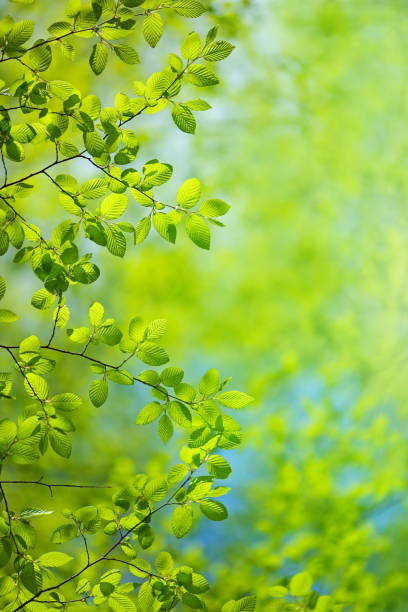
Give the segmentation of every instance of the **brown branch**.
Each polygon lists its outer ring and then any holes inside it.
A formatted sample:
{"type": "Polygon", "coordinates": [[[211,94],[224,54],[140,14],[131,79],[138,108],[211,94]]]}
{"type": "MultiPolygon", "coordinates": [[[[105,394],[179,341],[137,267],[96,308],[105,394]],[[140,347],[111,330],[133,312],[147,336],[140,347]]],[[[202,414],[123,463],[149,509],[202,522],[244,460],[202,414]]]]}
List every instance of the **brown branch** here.
{"type": "Polygon", "coordinates": [[[7,513],[9,527],[10,531],[10,535],[12,539],[16,549],[16,553],[19,554],[19,549],[12,527],[12,520],[10,512],[6,495],[3,487],[3,483],[0,483],[0,491],[2,495],[5,505],[6,515],[7,513]]]}

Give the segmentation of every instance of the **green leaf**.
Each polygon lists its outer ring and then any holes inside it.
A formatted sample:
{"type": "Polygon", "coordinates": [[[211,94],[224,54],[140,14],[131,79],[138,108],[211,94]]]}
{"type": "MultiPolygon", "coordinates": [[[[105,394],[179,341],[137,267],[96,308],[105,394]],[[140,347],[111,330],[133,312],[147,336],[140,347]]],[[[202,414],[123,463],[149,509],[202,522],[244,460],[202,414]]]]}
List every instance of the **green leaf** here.
{"type": "Polygon", "coordinates": [[[68,435],[62,431],[56,429],[52,429],[49,433],[49,438],[51,446],[55,452],[55,453],[64,458],[69,458],[71,454],[72,448],[72,444],[70,439],[68,435]]]}
{"type": "Polygon", "coordinates": [[[187,17],[194,18],[201,16],[207,9],[197,0],[180,0],[171,5],[176,11],[176,12],[183,16],[187,17]]]}
{"type": "Polygon", "coordinates": [[[2,229],[0,229],[0,255],[4,255],[8,250],[9,246],[9,237],[7,233],[7,232],[2,229]]]}
{"type": "Polygon", "coordinates": [[[200,64],[191,64],[188,69],[186,75],[189,81],[196,86],[201,87],[205,87],[217,85],[219,82],[219,80],[215,74],[208,68],[204,65],[200,64]]]}
{"type": "Polygon", "coordinates": [[[52,51],[50,45],[43,45],[38,47],[34,47],[28,54],[28,62],[31,67],[35,70],[41,72],[47,70],[50,65],[52,61],[52,51]]]}
{"type": "Polygon", "coordinates": [[[208,396],[212,395],[218,391],[220,386],[220,382],[218,370],[214,369],[209,369],[204,375],[201,380],[199,384],[199,390],[203,395],[208,396]]]}
{"type": "Polygon", "coordinates": [[[123,233],[119,228],[114,225],[109,225],[106,229],[107,245],[108,251],[113,255],[119,257],[124,257],[127,248],[125,235],[123,233]]]}
{"type": "Polygon", "coordinates": [[[80,191],[82,196],[87,199],[95,199],[105,194],[107,190],[107,181],[103,177],[98,177],[87,181],[81,186],[80,191]]]}
{"type": "Polygon", "coordinates": [[[19,319],[19,315],[18,315],[12,311],[7,309],[0,309],[0,323],[9,323],[17,321],[19,319]]]}
{"type": "Polygon", "coordinates": [[[222,216],[226,214],[230,208],[228,204],[222,200],[213,198],[215,199],[209,199],[205,201],[201,204],[199,208],[199,212],[203,215],[210,218],[222,216]]]}
{"type": "Polygon", "coordinates": [[[44,310],[51,307],[55,300],[55,295],[52,294],[45,289],[40,289],[34,293],[31,299],[31,304],[36,308],[40,310],[44,310]]]}
{"type": "Polygon", "coordinates": [[[4,278],[0,276],[0,300],[3,299],[4,295],[5,295],[7,286],[6,282],[4,278]]]}
{"type": "Polygon", "coordinates": [[[141,425],[149,424],[154,421],[162,414],[163,410],[163,406],[157,402],[151,402],[143,407],[139,413],[136,419],[136,424],[141,425]]]}
{"type": "Polygon", "coordinates": [[[228,391],[217,395],[215,399],[223,405],[230,408],[237,409],[243,408],[253,401],[255,399],[243,392],[237,391],[228,391]]]}
{"type": "Polygon", "coordinates": [[[92,403],[95,407],[99,407],[104,404],[108,396],[108,384],[106,380],[102,378],[103,379],[93,381],[90,386],[89,393],[89,397],[92,403]]]}
{"type": "Polygon", "coordinates": [[[222,457],[218,455],[210,455],[207,462],[206,466],[209,473],[211,475],[215,478],[220,479],[224,479],[228,477],[231,473],[231,468],[228,462],[222,457]]]}
{"type": "Polygon", "coordinates": [[[119,44],[114,47],[114,51],[118,58],[124,63],[132,65],[140,63],[140,59],[137,52],[134,48],[129,45],[125,44],[119,44]]]}
{"type": "Polygon", "coordinates": [[[13,580],[10,576],[2,576],[0,579],[0,596],[3,596],[9,593],[15,588],[15,584],[13,580]]]}
{"type": "Polygon", "coordinates": [[[101,135],[98,132],[93,131],[84,133],[84,143],[87,150],[93,157],[97,157],[101,156],[105,149],[105,143],[101,135]]]}
{"type": "Polygon", "coordinates": [[[5,151],[8,158],[14,161],[19,162],[25,160],[25,154],[24,149],[21,144],[13,140],[8,140],[5,145],[5,151]]]}
{"type": "Polygon", "coordinates": [[[36,134],[34,130],[29,125],[25,123],[15,124],[11,129],[10,134],[15,141],[21,143],[28,143],[32,141],[36,134]]]}
{"type": "Polygon", "coordinates": [[[181,505],[177,506],[173,512],[171,519],[171,528],[174,534],[177,538],[181,538],[185,536],[191,529],[193,524],[193,511],[191,505],[181,505]]]}
{"type": "Polygon", "coordinates": [[[33,443],[29,441],[22,441],[15,444],[11,447],[10,454],[14,463],[21,465],[28,465],[34,463],[40,459],[40,455],[37,446],[33,443]]]}
{"type": "Polygon", "coordinates": [[[151,342],[142,342],[139,347],[137,353],[138,358],[144,363],[151,365],[162,365],[169,361],[169,357],[166,351],[161,347],[151,342]]]}
{"type": "Polygon", "coordinates": [[[160,236],[171,243],[175,243],[176,237],[176,227],[171,221],[168,214],[160,213],[161,212],[153,214],[153,224],[156,230],[160,236]]]}
{"type": "Polygon", "coordinates": [[[93,47],[89,61],[92,71],[97,75],[101,74],[105,68],[107,64],[108,58],[108,50],[105,44],[101,42],[97,42],[93,47]]]}
{"type": "Polygon", "coordinates": [[[196,610],[200,610],[204,609],[204,605],[202,601],[195,595],[188,592],[186,592],[182,594],[182,602],[190,608],[196,610]]]}
{"type": "Polygon", "coordinates": [[[190,214],[186,220],[185,229],[187,234],[192,241],[199,247],[203,249],[209,250],[210,246],[211,237],[209,228],[205,220],[197,214],[190,214]]]}
{"type": "Polygon", "coordinates": [[[190,100],[186,102],[184,102],[184,105],[191,109],[191,110],[202,111],[208,110],[212,108],[211,105],[204,100],[200,99],[193,99],[195,100],[190,100]]]}
{"type": "Polygon", "coordinates": [[[184,464],[177,464],[171,468],[168,474],[168,482],[170,485],[179,483],[181,481],[186,478],[186,477],[189,472],[188,466],[184,464]]]}
{"type": "Polygon", "coordinates": [[[220,521],[224,520],[228,518],[228,513],[226,508],[221,502],[210,499],[205,499],[200,502],[200,510],[205,516],[211,520],[216,521],[220,521]]]}
{"type": "Polygon", "coordinates": [[[55,544],[62,544],[67,542],[77,537],[78,535],[78,529],[76,525],[70,523],[62,525],[55,529],[51,537],[51,542],[55,544]]]}
{"type": "Polygon", "coordinates": [[[311,575],[307,572],[302,572],[293,576],[290,581],[289,586],[290,591],[293,596],[298,597],[302,597],[306,595],[311,591],[313,583],[313,579],[311,575]]]}
{"type": "Polygon", "coordinates": [[[30,561],[24,564],[20,573],[20,579],[23,584],[31,593],[36,594],[42,589],[42,584],[43,584],[41,571],[37,565],[30,561]]]}
{"type": "Polygon", "coordinates": [[[74,280],[83,284],[90,284],[96,281],[100,274],[99,268],[96,265],[89,262],[85,262],[87,263],[75,265],[72,273],[74,280]]]}
{"type": "Polygon", "coordinates": [[[168,413],[172,420],[180,426],[185,428],[191,427],[192,421],[192,417],[189,408],[180,402],[174,400],[169,403],[168,408],[168,413]]]}
{"type": "Polygon", "coordinates": [[[109,370],[107,374],[108,379],[118,384],[125,385],[133,385],[134,383],[133,376],[128,372],[124,370],[109,370]]]}
{"type": "Polygon", "coordinates": [[[128,199],[126,195],[120,194],[111,194],[104,199],[101,205],[101,213],[105,218],[110,220],[115,219],[119,217],[126,211],[128,204],[128,199]]]}
{"type": "Polygon", "coordinates": [[[104,309],[103,305],[98,302],[93,302],[89,308],[88,312],[90,324],[95,327],[99,325],[102,321],[104,316],[104,309]]]}
{"type": "Polygon", "coordinates": [[[41,566],[46,567],[59,567],[64,565],[73,560],[73,557],[61,552],[51,552],[43,554],[39,557],[38,562],[41,566]]]}
{"type": "Polygon", "coordinates": [[[203,51],[203,56],[205,60],[213,62],[222,60],[229,56],[235,47],[231,43],[224,41],[218,41],[208,44],[203,51]]]}
{"type": "Polygon", "coordinates": [[[233,612],[254,612],[256,608],[256,596],[246,596],[236,601],[234,607],[233,612]]]}
{"type": "Polygon", "coordinates": [[[152,13],[146,17],[143,22],[142,29],[143,35],[146,41],[151,47],[155,47],[159,41],[162,36],[163,32],[163,21],[161,17],[158,13],[152,13]]]}
{"type": "Polygon", "coordinates": [[[67,334],[70,340],[73,342],[80,344],[85,343],[89,340],[90,336],[90,331],[88,327],[81,327],[79,328],[73,329],[69,329],[67,330],[67,334]]]}
{"type": "Polygon", "coordinates": [[[171,420],[167,414],[163,414],[160,419],[158,425],[158,432],[161,439],[164,444],[166,444],[172,438],[174,430],[173,425],[171,420]]]}
{"type": "Polygon", "coordinates": [[[174,565],[173,558],[169,552],[163,551],[158,554],[155,560],[155,567],[158,573],[165,576],[171,575],[174,565]]]}
{"type": "Polygon", "coordinates": [[[174,122],[179,129],[185,133],[194,134],[196,129],[196,121],[194,116],[190,109],[186,106],[182,104],[174,104],[172,111],[172,117],[174,122]]]}
{"type": "Polygon", "coordinates": [[[0,447],[5,450],[14,440],[17,434],[17,428],[16,424],[12,421],[6,418],[5,418],[0,421],[0,447]]]}
{"type": "Polygon", "coordinates": [[[137,612],[135,605],[128,597],[120,593],[114,592],[109,598],[109,607],[115,612],[137,612]]]}
{"type": "Polygon", "coordinates": [[[140,220],[137,224],[135,228],[135,243],[136,245],[141,243],[145,240],[149,233],[151,228],[151,222],[150,217],[145,217],[140,220]]]}
{"type": "Polygon", "coordinates": [[[41,516],[48,515],[53,513],[53,511],[36,508],[26,508],[20,512],[20,517],[26,519],[41,516]]]}
{"type": "Polygon", "coordinates": [[[53,315],[53,319],[56,320],[56,327],[61,328],[65,327],[69,321],[70,317],[70,309],[65,305],[61,307],[54,310],[53,315]]]}
{"type": "Polygon", "coordinates": [[[64,412],[68,412],[76,410],[82,406],[82,399],[78,396],[72,393],[64,393],[53,396],[50,400],[51,404],[55,409],[60,410],[64,412]]]}
{"type": "Polygon", "coordinates": [[[164,369],[161,373],[160,377],[163,384],[168,387],[173,387],[181,383],[184,376],[184,372],[181,368],[175,367],[170,367],[164,369]]]}
{"type": "Polygon", "coordinates": [[[186,59],[190,60],[194,60],[199,56],[202,44],[200,36],[195,32],[191,32],[183,42],[181,49],[182,56],[186,59]]]}
{"type": "Polygon", "coordinates": [[[37,398],[37,397],[41,400],[47,399],[48,395],[48,387],[47,383],[44,378],[33,373],[28,372],[25,376],[24,381],[24,386],[27,393],[30,397],[37,398]]]}
{"type": "Polygon", "coordinates": [[[8,46],[16,48],[20,47],[31,38],[34,30],[34,22],[29,20],[23,20],[18,22],[13,26],[8,34],[7,38],[8,46]]]}
{"type": "Polygon", "coordinates": [[[176,199],[178,204],[184,208],[192,208],[199,200],[201,196],[201,183],[197,178],[188,179],[182,184],[177,193],[176,199]]]}
{"type": "Polygon", "coordinates": [[[120,329],[116,325],[113,324],[109,325],[103,325],[98,328],[98,337],[101,341],[110,346],[113,346],[117,344],[121,341],[123,335],[120,329]]]}

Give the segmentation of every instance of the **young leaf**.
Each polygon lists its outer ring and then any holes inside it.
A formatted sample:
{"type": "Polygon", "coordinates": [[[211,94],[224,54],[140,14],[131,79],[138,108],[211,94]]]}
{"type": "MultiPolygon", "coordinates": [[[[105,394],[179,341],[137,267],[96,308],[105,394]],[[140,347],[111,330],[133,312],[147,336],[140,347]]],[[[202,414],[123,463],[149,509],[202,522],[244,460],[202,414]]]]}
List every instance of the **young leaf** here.
{"type": "Polygon", "coordinates": [[[108,384],[106,380],[102,378],[103,379],[96,380],[91,383],[89,391],[89,396],[92,403],[95,407],[99,407],[104,404],[108,396],[108,384]]]}
{"type": "Polygon", "coordinates": [[[38,562],[41,566],[50,568],[51,567],[59,567],[66,564],[74,558],[62,552],[49,552],[45,553],[38,558],[38,562]]]}
{"type": "Polygon", "coordinates": [[[208,459],[206,464],[207,470],[214,478],[220,479],[224,479],[228,477],[231,473],[231,468],[228,462],[222,457],[218,455],[211,455],[208,459]]]}
{"type": "Polygon", "coordinates": [[[203,215],[210,218],[222,216],[226,214],[230,208],[228,204],[222,200],[213,198],[215,199],[209,199],[205,201],[201,204],[199,208],[199,212],[203,215]]]}
{"type": "Polygon", "coordinates": [[[184,208],[191,208],[199,201],[201,194],[201,184],[199,180],[195,178],[190,178],[192,179],[188,179],[182,184],[177,193],[177,203],[184,208]]]}
{"type": "Polygon", "coordinates": [[[172,117],[175,123],[180,130],[186,133],[194,134],[196,129],[196,121],[194,116],[190,109],[186,106],[182,104],[176,104],[173,108],[172,113],[172,117]]]}
{"type": "Polygon", "coordinates": [[[203,56],[205,60],[213,62],[222,60],[229,56],[233,50],[234,46],[228,42],[224,41],[217,41],[207,45],[203,51],[203,56]]]}
{"type": "Polygon", "coordinates": [[[237,391],[226,391],[215,396],[215,399],[225,406],[230,408],[237,409],[243,408],[253,401],[255,399],[243,392],[237,391]]]}
{"type": "Polygon", "coordinates": [[[178,538],[182,538],[191,530],[193,522],[193,511],[191,506],[187,505],[181,505],[177,506],[173,512],[171,519],[171,527],[174,535],[178,538]]]}
{"type": "Polygon", "coordinates": [[[125,44],[119,44],[114,47],[114,51],[118,58],[123,62],[131,65],[140,63],[140,59],[138,53],[134,48],[129,45],[125,44]]]}
{"type": "Polygon", "coordinates": [[[176,12],[183,16],[193,18],[198,17],[208,10],[197,0],[179,0],[171,5],[176,11],[176,12]]]}
{"type": "Polygon", "coordinates": [[[126,195],[120,194],[111,194],[104,199],[101,205],[101,213],[105,218],[110,220],[115,219],[119,217],[124,213],[127,208],[128,203],[128,199],[126,195]]]}
{"type": "Polygon", "coordinates": [[[143,22],[142,29],[143,35],[146,41],[151,47],[155,47],[159,41],[163,33],[163,21],[159,13],[152,13],[146,17],[143,22]]]}
{"type": "Polygon", "coordinates": [[[160,437],[164,444],[166,444],[172,438],[173,434],[173,425],[171,419],[166,415],[168,414],[163,414],[160,419],[158,425],[158,432],[160,437]]]}
{"type": "Polygon", "coordinates": [[[205,499],[200,502],[200,509],[205,516],[211,520],[216,521],[220,521],[224,520],[228,518],[228,513],[226,508],[221,502],[209,499],[205,499]]]}
{"type": "Polygon", "coordinates": [[[107,64],[108,58],[108,50],[106,46],[103,42],[97,42],[93,47],[91,55],[89,60],[90,66],[93,72],[97,75],[101,74],[105,68],[107,64]]]}
{"type": "Polygon", "coordinates": [[[188,216],[186,221],[185,228],[187,234],[192,241],[199,247],[203,249],[209,250],[211,237],[209,228],[205,220],[197,214],[192,214],[188,216]]]}
{"type": "Polygon", "coordinates": [[[136,424],[141,425],[149,424],[155,420],[161,415],[163,410],[163,406],[157,402],[151,402],[142,408],[138,415],[136,419],[136,424]]]}

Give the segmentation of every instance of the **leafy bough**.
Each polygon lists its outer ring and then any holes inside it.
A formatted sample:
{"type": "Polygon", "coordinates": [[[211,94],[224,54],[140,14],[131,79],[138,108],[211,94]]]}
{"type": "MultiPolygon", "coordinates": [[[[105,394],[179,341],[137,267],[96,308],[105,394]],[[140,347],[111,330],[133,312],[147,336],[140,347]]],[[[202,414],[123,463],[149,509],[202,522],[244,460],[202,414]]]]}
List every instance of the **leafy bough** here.
{"type": "MultiPolygon", "coordinates": [[[[0,577],[0,603],[4,612],[62,610],[86,603],[108,607],[115,612],[143,612],[172,610],[179,602],[192,609],[205,609],[202,595],[210,588],[206,579],[187,565],[175,566],[169,551],[159,552],[152,567],[143,554],[155,543],[154,520],[159,512],[171,509],[170,528],[175,538],[183,538],[192,530],[197,512],[213,521],[225,521],[229,512],[219,498],[230,491],[224,484],[232,469],[222,453],[238,446],[242,439],[239,423],[223,410],[244,408],[253,399],[244,392],[225,390],[229,379],[223,380],[214,368],[205,373],[197,387],[185,382],[183,369],[168,364],[170,358],[160,342],[167,326],[163,319],[146,322],[134,316],[125,331],[110,317],[106,317],[102,303],[92,302],[86,324],[70,328],[69,289],[74,285],[91,285],[101,275],[92,253],[80,251],[87,242],[106,248],[113,257],[124,257],[131,243],[141,245],[153,227],[160,238],[174,244],[181,225],[193,243],[203,249],[210,249],[210,226],[224,226],[218,219],[227,213],[230,205],[218,198],[202,199],[202,186],[198,178],[189,178],[179,186],[174,201],[163,202],[158,190],[172,178],[173,166],[154,158],[134,167],[139,151],[139,136],[129,126],[144,115],[170,110],[172,121],[186,135],[196,132],[196,113],[212,108],[201,98],[184,97],[184,85],[206,89],[219,83],[213,64],[228,57],[234,48],[229,42],[217,39],[217,27],[212,27],[204,38],[192,31],[182,42],[179,53],[170,53],[165,68],[143,80],[131,80],[115,97],[112,106],[105,106],[96,94],[84,96],[74,84],[55,77],[51,72],[58,53],[64,58],[80,63],[76,58],[75,40],[83,38],[93,41],[87,63],[95,75],[103,75],[110,55],[131,66],[140,63],[139,51],[125,41],[139,27],[148,46],[156,47],[162,37],[168,11],[189,19],[201,16],[206,8],[197,0],[96,0],[86,6],[79,0],[69,0],[64,17],[48,27],[49,38],[33,40],[34,22],[6,17],[0,21],[0,65],[15,66],[21,72],[0,82],[0,146],[4,180],[0,188],[0,256],[15,248],[14,263],[29,265],[41,285],[31,297],[31,305],[39,311],[53,308],[51,331],[45,341],[33,334],[13,344],[1,343],[0,348],[10,358],[11,371],[0,373],[0,396],[6,403],[15,399],[14,372],[20,377],[26,398],[17,421],[7,418],[0,420],[0,455],[3,468],[36,466],[48,452],[67,460],[72,456],[75,411],[82,407],[84,399],[72,392],[49,393],[60,358],[66,367],[71,358],[88,364],[94,377],[89,387],[89,401],[98,409],[109,399],[109,385],[142,386],[150,390],[153,399],[138,412],[135,422],[142,427],[157,422],[158,435],[165,444],[172,438],[176,426],[188,433],[188,443],[180,451],[180,462],[159,478],[138,473],[106,503],[64,510],[64,520],[50,536],[56,548],[77,539],[82,542],[84,560],[62,579],[52,573],[76,561],[60,549],[36,555],[36,520],[52,511],[41,508],[14,509],[7,488],[17,486],[47,487],[52,495],[54,489],[108,488],[109,484],[54,483],[44,479],[1,477],[0,492],[5,509],[0,518],[0,565],[7,573],[0,577]],[[44,233],[24,211],[24,198],[33,198],[43,176],[57,192],[61,211],[70,215],[44,233]],[[14,179],[8,163],[22,164],[33,147],[46,144],[52,157],[41,167],[14,179]],[[83,182],[68,170],[78,160],[95,174],[83,182]],[[150,367],[138,373],[127,370],[134,358],[150,367]],[[122,355],[119,363],[102,355],[118,348],[122,355]],[[98,538],[102,552],[92,552],[91,536],[98,538]],[[65,342],[57,341],[61,329],[66,329],[65,342]],[[125,582],[129,571],[140,582],[125,582]],[[98,577],[93,570],[103,566],[104,573],[98,577]]],[[[241,612],[255,610],[254,595],[226,603],[223,612],[241,612]]],[[[1,308],[0,323],[14,323],[20,316],[13,309],[1,308]]],[[[0,301],[8,298],[6,279],[0,277],[0,301]]]]}

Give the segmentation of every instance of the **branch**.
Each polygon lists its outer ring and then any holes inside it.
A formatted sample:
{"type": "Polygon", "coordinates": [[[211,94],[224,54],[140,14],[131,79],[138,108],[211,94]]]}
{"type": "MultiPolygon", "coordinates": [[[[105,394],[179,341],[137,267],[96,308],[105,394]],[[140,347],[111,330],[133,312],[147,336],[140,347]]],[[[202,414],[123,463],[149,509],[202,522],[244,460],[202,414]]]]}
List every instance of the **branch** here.
{"type": "Polygon", "coordinates": [[[107,557],[106,556],[105,561],[111,561],[113,562],[125,564],[125,565],[133,567],[139,571],[151,577],[154,577],[160,579],[164,579],[164,577],[154,573],[148,571],[143,569],[132,563],[126,560],[123,560],[112,557],[107,557]]]}
{"type": "MultiPolygon", "coordinates": [[[[40,348],[72,356],[80,357],[85,359],[91,362],[96,363],[103,366],[108,369],[113,370],[119,370],[124,362],[117,366],[110,364],[85,354],[82,352],[80,353],[58,348],[53,346],[46,345],[42,345],[40,348]]],[[[133,380],[144,385],[158,390],[163,391],[158,384],[150,383],[141,379],[136,376],[132,376],[133,380]]],[[[166,390],[166,395],[170,398],[174,399],[188,405],[192,405],[195,403],[191,401],[182,400],[178,397],[169,393],[166,390]]],[[[1,345],[0,344],[0,348],[8,348],[1,345]]]]}
{"type": "Polygon", "coordinates": [[[87,563],[90,564],[90,555],[87,541],[85,536],[83,532],[81,530],[80,533],[82,540],[83,540],[86,553],[87,559],[87,563]]]}
{"type": "Polygon", "coordinates": [[[3,483],[0,483],[0,491],[2,495],[5,504],[5,508],[8,519],[9,528],[10,530],[10,534],[16,549],[17,554],[19,554],[19,548],[14,534],[12,528],[12,520],[10,512],[6,495],[3,487],[3,483]]]}
{"type": "MultiPolygon", "coordinates": [[[[117,365],[113,365],[85,354],[82,352],[75,352],[53,346],[48,345],[41,345],[40,349],[48,350],[67,355],[79,357],[100,365],[109,370],[120,370],[123,363],[117,365]]],[[[132,376],[133,381],[140,383],[148,387],[156,389],[163,392],[163,389],[157,384],[150,383],[135,376],[132,376]]],[[[18,366],[25,379],[25,375],[12,352],[12,349],[18,349],[19,347],[15,345],[13,346],[0,345],[0,347],[8,351],[12,355],[13,359],[18,366]]],[[[176,396],[166,391],[167,398],[168,397],[190,406],[193,406],[196,402],[192,401],[183,400],[176,396]]]]}
{"type": "Polygon", "coordinates": [[[36,485],[48,487],[50,489],[58,487],[65,488],[95,489],[109,489],[113,488],[109,485],[97,485],[75,484],[65,484],[47,483],[40,481],[11,480],[0,480],[0,486],[3,484],[13,484],[32,485],[36,485]]]}
{"type": "MultiPolygon", "coordinates": [[[[27,53],[32,50],[45,45],[52,44],[70,36],[85,32],[92,31],[98,34],[99,28],[105,24],[110,22],[115,16],[115,13],[113,16],[106,20],[96,25],[90,27],[77,30],[73,30],[57,37],[47,39],[32,46],[27,49],[25,49],[23,54],[19,57],[15,57],[1,58],[0,63],[4,63],[13,60],[17,60],[17,61],[27,53]]],[[[159,6],[154,9],[151,9],[150,12],[166,9],[172,7],[163,7],[159,6]]],[[[146,15],[145,11],[140,13],[133,13],[132,17],[144,16],[146,15]]]]}
{"type": "Polygon", "coordinates": [[[59,297],[59,301],[56,313],[55,312],[55,317],[51,335],[47,345],[48,346],[50,345],[53,339],[55,334],[58,321],[58,317],[62,306],[62,297],[60,293],[59,297]]]}
{"type": "Polygon", "coordinates": [[[42,594],[58,589],[81,575],[90,568],[104,561],[113,560],[109,556],[122,542],[130,534],[139,526],[144,523],[159,511],[168,506],[177,494],[189,481],[193,477],[194,469],[189,475],[177,488],[167,501],[155,509],[150,511],[143,519],[139,521],[132,527],[126,530],[114,544],[99,558],[91,562],[87,562],[85,566],[69,577],[54,585],[44,588],[24,602],[19,605],[10,612],[16,612],[24,608],[30,603],[37,600],[42,594]]]}

